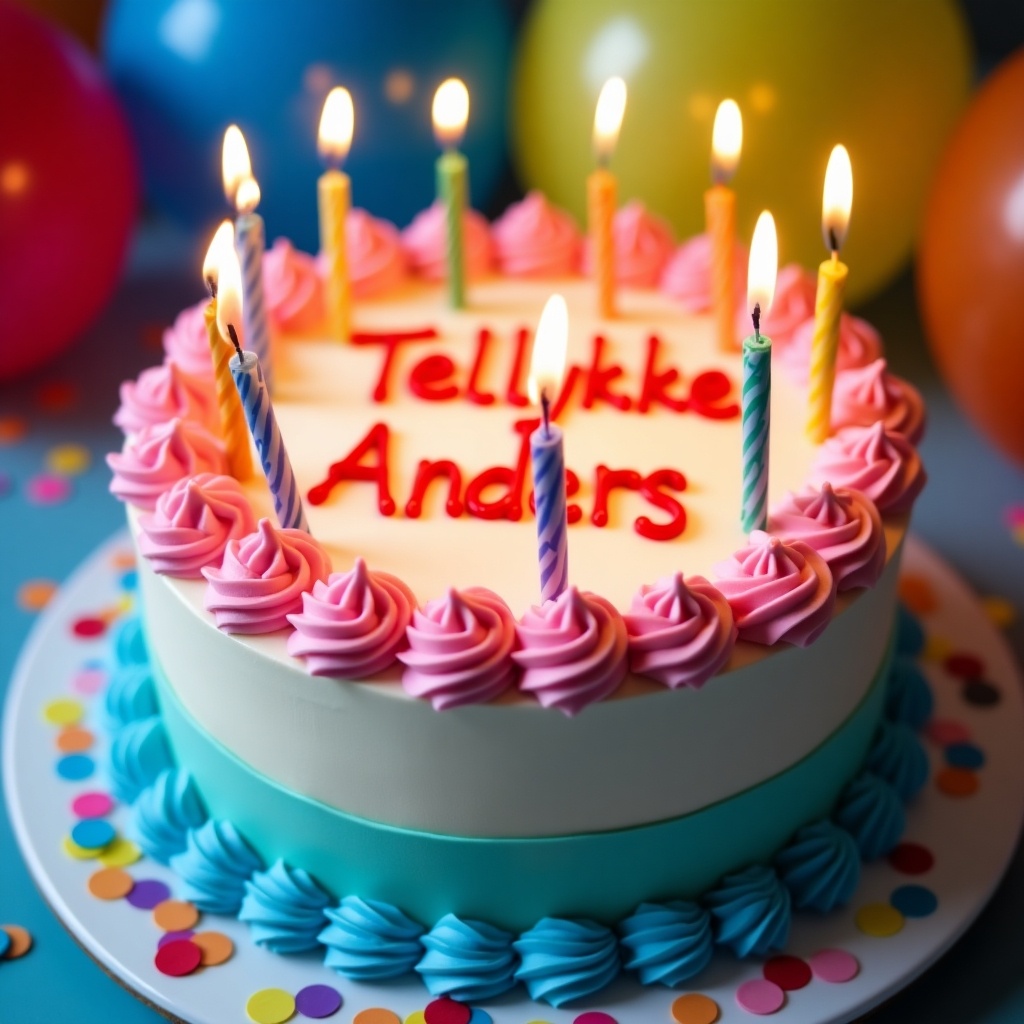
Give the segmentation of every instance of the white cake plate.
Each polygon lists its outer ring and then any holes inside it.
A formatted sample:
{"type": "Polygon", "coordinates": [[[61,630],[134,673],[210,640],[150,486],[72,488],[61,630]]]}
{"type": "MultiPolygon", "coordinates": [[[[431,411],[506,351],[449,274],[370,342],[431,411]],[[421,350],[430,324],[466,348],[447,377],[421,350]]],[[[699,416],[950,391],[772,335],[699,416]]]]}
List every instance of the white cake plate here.
{"type": "MultiPolygon", "coordinates": [[[[1001,700],[993,707],[967,703],[962,684],[938,662],[924,663],[936,697],[936,715],[964,724],[985,756],[978,792],[968,797],[947,797],[935,784],[934,775],[945,767],[944,749],[926,739],[933,777],[909,810],[905,841],[923,844],[934,853],[935,867],[920,877],[901,874],[885,860],[865,866],[859,888],[849,906],[826,917],[797,912],[786,953],[805,958],[826,947],[852,952],[861,965],[857,978],[840,985],[817,980],[787,995],[785,1005],[770,1019],[788,1024],[831,1024],[853,1020],[893,995],[935,962],[973,922],[995,889],[1013,854],[1024,815],[1024,761],[1018,752],[1024,712],[1019,672],[1009,651],[968,588],[939,557],[911,537],[902,570],[927,581],[935,596],[936,609],[921,617],[928,633],[950,649],[975,654],[984,664],[985,679],[998,689],[1001,700]],[[856,911],[868,904],[888,902],[891,892],[908,883],[925,886],[938,897],[938,908],[927,917],[907,918],[901,931],[885,938],[868,935],[856,926],[856,911]]],[[[228,962],[179,979],[159,974],[153,962],[159,932],[148,914],[121,900],[106,903],[91,896],[85,886],[97,863],[68,858],[61,846],[74,821],[69,802],[81,791],[106,787],[102,772],[83,782],[69,782],[56,775],[56,728],[42,720],[41,709],[52,698],[74,696],[96,707],[100,698],[74,694],[71,680],[91,661],[107,658],[107,637],[86,640],[73,636],[71,623],[124,602],[123,559],[130,549],[127,534],[119,534],[97,550],[64,586],[41,617],[19,661],[6,705],[3,735],[3,775],[10,816],[25,859],[46,900],[85,950],[136,995],[171,1017],[195,1024],[245,1022],[247,999],[257,990],[273,986],[294,994],[309,984],[330,984],[342,994],[345,1004],[330,1020],[348,1023],[363,1009],[380,1006],[418,1024],[430,997],[416,979],[399,984],[371,985],[350,982],[325,968],[319,956],[291,958],[267,953],[250,944],[245,926],[232,919],[207,915],[200,926],[232,936],[237,950],[228,962]]],[[[481,1007],[471,1024],[526,1024],[532,1022],[571,1024],[587,1011],[602,1011],[617,1024],[672,1024],[671,1003],[681,994],[661,987],[643,987],[627,975],[580,1007],[559,1010],[531,1002],[521,988],[481,1007]]],[[[702,993],[718,1003],[721,1022],[750,1024],[755,1018],[736,1003],[740,985],[762,977],[762,964],[719,952],[709,969],[681,991],[702,993]]],[[[163,879],[175,891],[174,873],[147,858],[127,869],[137,878],[163,879]]],[[[109,819],[122,832],[128,829],[127,812],[119,807],[109,819]]],[[[98,728],[99,744],[89,753],[102,764],[107,746],[98,728]]]]}

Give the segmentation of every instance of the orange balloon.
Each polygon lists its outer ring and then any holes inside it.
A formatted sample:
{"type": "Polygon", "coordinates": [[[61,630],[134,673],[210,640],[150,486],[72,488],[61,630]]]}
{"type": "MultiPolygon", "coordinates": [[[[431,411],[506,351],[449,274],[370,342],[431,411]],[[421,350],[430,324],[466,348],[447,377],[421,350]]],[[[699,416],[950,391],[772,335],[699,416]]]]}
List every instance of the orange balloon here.
{"type": "Polygon", "coordinates": [[[932,351],[951,393],[974,424],[1005,453],[1024,465],[1024,236],[1024,50],[1020,50],[996,70],[982,86],[949,143],[931,189],[918,257],[918,297],[932,351]]]}

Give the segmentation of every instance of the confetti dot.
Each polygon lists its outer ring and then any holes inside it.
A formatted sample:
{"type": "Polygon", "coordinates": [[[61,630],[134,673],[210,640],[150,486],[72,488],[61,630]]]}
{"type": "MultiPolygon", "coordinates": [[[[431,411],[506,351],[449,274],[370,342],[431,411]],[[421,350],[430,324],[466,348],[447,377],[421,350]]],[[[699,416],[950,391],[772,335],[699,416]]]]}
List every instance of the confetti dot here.
{"type": "Polygon", "coordinates": [[[121,868],[113,867],[106,867],[98,870],[91,875],[88,881],[88,889],[91,895],[101,900],[116,900],[127,896],[131,891],[134,885],[134,878],[121,868]]]}
{"type": "Polygon", "coordinates": [[[616,1018],[607,1013],[599,1011],[588,1011],[578,1015],[574,1020],[573,1024],[617,1024],[616,1018]]]}
{"type": "Polygon", "coordinates": [[[1013,604],[1004,598],[992,596],[982,600],[982,606],[987,617],[996,627],[1001,629],[1009,626],[1017,619],[1017,613],[1013,604]]]}
{"type": "Polygon", "coordinates": [[[205,931],[194,934],[193,940],[201,949],[203,953],[202,966],[215,966],[226,962],[232,955],[234,951],[234,944],[228,936],[216,931],[205,931]]]}
{"type": "Polygon", "coordinates": [[[191,902],[170,899],[164,901],[154,907],[152,916],[155,924],[164,931],[183,931],[191,928],[199,921],[199,911],[191,902]]]}
{"type": "Polygon", "coordinates": [[[712,1024],[719,1019],[720,1009],[717,1003],[709,997],[700,993],[689,993],[675,999],[671,1006],[672,1019],[678,1024],[712,1024]]]}
{"type": "Polygon", "coordinates": [[[137,880],[134,887],[128,898],[128,902],[133,906],[139,909],[151,910],[170,897],[170,890],[164,882],[152,879],[137,880]]]}
{"type": "Polygon", "coordinates": [[[21,417],[11,416],[0,417],[0,445],[14,445],[23,439],[28,429],[27,421],[21,417]]]}
{"type": "Polygon", "coordinates": [[[490,1014],[479,1007],[473,1007],[469,1024],[493,1024],[493,1019],[490,1014]]]}
{"type": "Polygon", "coordinates": [[[899,597],[912,613],[919,615],[924,615],[936,610],[937,602],[932,585],[926,578],[909,574],[904,574],[899,578],[898,589],[899,597]]]}
{"type": "Polygon", "coordinates": [[[743,1009],[752,1014],[759,1015],[770,1015],[781,1009],[785,1001],[785,993],[779,986],[769,981],[761,979],[756,979],[743,983],[736,991],[736,1002],[743,1009]]]}
{"type": "Polygon", "coordinates": [[[134,552],[130,549],[122,549],[114,553],[111,557],[111,565],[116,569],[128,569],[136,566],[136,558],[134,552]]]}
{"type": "Polygon", "coordinates": [[[25,955],[32,948],[33,939],[30,933],[22,926],[6,924],[0,926],[0,930],[4,931],[10,940],[10,944],[4,959],[13,960],[25,955]]]}
{"type": "Polygon", "coordinates": [[[70,754],[59,759],[56,764],[56,771],[61,778],[71,781],[80,781],[90,777],[95,769],[95,764],[92,758],[84,754],[70,754]]]}
{"type": "Polygon", "coordinates": [[[969,741],[971,737],[970,729],[965,723],[950,719],[936,718],[929,723],[926,730],[930,739],[943,746],[969,741]]]}
{"type": "Polygon", "coordinates": [[[938,900],[933,891],[923,886],[915,885],[905,885],[894,890],[890,897],[891,905],[907,918],[920,918],[930,916],[938,908],[938,900]]]}
{"type": "Polygon", "coordinates": [[[785,991],[793,991],[801,989],[810,983],[812,976],[811,969],[807,963],[798,957],[786,955],[781,955],[770,958],[764,965],[763,972],[765,979],[772,982],[785,991]]]}
{"type": "Polygon", "coordinates": [[[171,942],[159,947],[154,958],[155,965],[160,972],[168,976],[179,977],[189,975],[200,966],[201,956],[201,949],[189,940],[185,939],[171,942]]]}
{"type": "Polygon", "coordinates": [[[426,1024],[469,1024],[472,1013],[470,1007],[453,999],[445,997],[430,1001],[425,1008],[423,1013],[426,1024]]]}
{"type": "Polygon", "coordinates": [[[967,769],[950,767],[942,770],[936,774],[935,779],[936,785],[941,792],[948,796],[955,797],[967,797],[972,795],[978,790],[980,783],[979,777],[973,772],[967,769]]]}
{"type": "Polygon", "coordinates": [[[68,409],[78,400],[78,387],[70,381],[61,381],[57,380],[44,383],[36,389],[35,400],[40,409],[50,412],[59,412],[68,409]]]}
{"type": "Polygon", "coordinates": [[[983,751],[974,744],[966,743],[957,743],[947,747],[945,751],[945,757],[948,764],[954,767],[969,769],[981,769],[985,763],[985,756],[983,751]]]}
{"type": "Polygon", "coordinates": [[[106,793],[96,791],[79,794],[71,803],[72,812],[79,818],[95,818],[104,817],[115,807],[113,799],[106,793]]]}
{"type": "Polygon", "coordinates": [[[48,474],[38,474],[30,479],[26,485],[26,497],[32,504],[45,505],[58,504],[67,500],[72,492],[72,487],[66,478],[48,474]]]}
{"type": "MultiPolygon", "coordinates": [[[[185,940],[193,940],[195,933],[190,930],[184,930],[182,931],[173,931],[165,933],[158,939],[157,946],[159,948],[171,942],[185,940]]],[[[200,964],[203,965],[202,959],[200,964]]]]}
{"type": "Polygon", "coordinates": [[[62,848],[67,855],[72,858],[78,860],[89,860],[98,858],[101,851],[97,849],[91,849],[79,846],[74,842],[70,836],[65,836],[62,841],[62,848]]]}
{"type": "Polygon", "coordinates": [[[95,741],[93,733],[88,729],[75,725],[70,725],[61,730],[56,739],[56,746],[62,753],[81,753],[91,749],[95,741]]]}
{"type": "Polygon", "coordinates": [[[17,594],[17,603],[22,610],[33,612],[39,611],[46,607],[59,586],[54,581],[46,579],[33,579],[25,582],[19,587],[17,594]]]}
{"type": "Polygon", "coordinates": [[[94,695],[105,687],[107,680],[106,673],[100,669],[90,668],[79,672],[72,678],[72,689],[81,694],[89,696],[94,695]]]}
{"type": "Polygon", "coordinates": [[[136,569],[131,569],[123,574],[119,582],[122,589],[128,591],[132,591],[137,589],[138,579],[138,575],[136,569]]]}
{"type": "Polygon", "coordinates": [[[5,957],[12,944],[12,941],[9,935],[6,931],[0,930],[0,959],[5,957]]]}
{"type": "Polygon", "coordinates": [[[904,927],[904,919],[902,914],[892,906],[885,904],[875,903],[863,906],[857,912],[855,916],[856,925],[861,932],[873,937],[889,937],[899,932],[904,927]]]}
{"type": "Polygon", "coordinates": [[[71,840],[81,848],[96,851],[97,855],[116,838],[116,830],[111,823],[101,818],[90,818],[78,822],[71,830],[71,840]]]}
{"type": "Polygon", "coordinates": [[[946,638],[936,635],[930,635],[927,639],[922,653],[924,658],[929,661],[942,664],[953,650],[953,644],[946,638]]]}
{"type": "Polygon", "coordinates": [[[934,856],[930,850],[921,844],[907,842],[898,844],[889,854],[888,859],[891,866],[900,873],[911,875],[918,875],[927,873],[934,865],[934,856]]]}
{"type": "Polygon", "coordinates": [[[824,949],[813,954],[809,959],[810,966],[815,976],[825,982],[835,984],[845,983],[856,977],[860,969],[859,963],[855,957],[847,951],[838,949],[824,949]]]}
{"type": "Polygon", "coordinates": [[[135,863],[141,859],[142,855],[141,851],[135,843],[123,837],[119,836],[101,853],[99,858],[101,863],[107,866],[125,867],[135,863]]]}
{"type": "Polygon", "coordinates": [[[75,637],[83,639],[91,639],[99,636],[103,634],[107,628],[107,624],[103,619],[89,616],[81,618],[75,621],[72,625],[72,632],[75,637]]]}
{"type": "Polygon", "coordinates": [[[72,476],[81,474],[87,470],[91,462],[91,454],[86,447],[75,444],[64,444],[50,449],[46,456],[46,465],[52,473],[62,476],[72,476]]]}
{"type": "Polygon", "coordinates": [[[424,1015],[424,1011],[418,1010],[406,1017],[404,1024],[426,1024],[426,1020],[424,1015]]]}
{"type": "Polygon", "coordinates": [[[394,1012],[384,1008],[375,1007],[365,1009],[357,1013],[353,1019],[352,1024],[402,1024],[400,1017],[394,1012]]]}
{"type": "Polygon", "coordinates": [[[84,715],[84,708],[80,701],[70,698],[60,698],[49,701],[43,708],[43,719],[51,725],[70,725],[78,723],[84,715]]]}
{"type": "Polygon", "coordinates": [[[246,1005],[246,1012],[251,1021],[255,1024],[282,1024],[290,1018],[295,1012],[295,1000],[291,994],[279,988],[266,988],[251,995],[246,1005]]]}
{"type": "Polygon", "coordinates": [[[993,706],[999,703],[1001,699],[1001,694],[995,686],[983,680],[974,679],[967,682],[963,689],[963,697],[970,704],[981,707],[993,706]]]}
{"type": "Polygon", "coordinates": [[[303,1016],[313,1019],[322,1019],[333,1015],[342,1006],[342,998],[339,992],[331,986],[320,984],[315,984],[304,987],[295,995],[295,1003],[297,1011],[303,1016]]]}
{"type": "Polygon", "coordinates": [[[947,672],[958,678],[965,679],[976,678],[984,673],[984,665],[978,657],[972,654],[964,652],[954,652],[947,656],[944,662],[944,666],[947,672]]]}

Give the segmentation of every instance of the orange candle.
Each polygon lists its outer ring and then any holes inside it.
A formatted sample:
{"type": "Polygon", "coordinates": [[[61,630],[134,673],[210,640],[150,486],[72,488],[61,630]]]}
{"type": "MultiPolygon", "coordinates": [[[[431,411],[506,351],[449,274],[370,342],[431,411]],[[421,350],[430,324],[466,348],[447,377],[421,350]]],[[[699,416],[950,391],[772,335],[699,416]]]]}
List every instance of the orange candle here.
{"type": "Polygon", "coordinates": [[[587,189],[588,231],[591,243],[594,274],[597,291],[599,316],[609,318],[616,313],[615,291],[615,261],[613,224],[617,201],[617,180],[607,166],[615,147],[621,126],[626,100],[626,87],[622,78],[612,78],[605,82],[598,99],[594,120],[593,143],[598,165],[588,178],[587,189]]]}
{"type": "Polygon", "coordinates": [[[735,288],[733,255],[736,235],[736,194],[728,185],[738,165],[742,144],[742,118],[737,104],[731,98],[720,102],[714,122],[712,146],[712,187],[705,192],[705,209],[706,229],[711,243],[711,261],[710,270],[712,306],[719,346],[724,350],[734,350],[736,346],[734,296],[735,288]]]}

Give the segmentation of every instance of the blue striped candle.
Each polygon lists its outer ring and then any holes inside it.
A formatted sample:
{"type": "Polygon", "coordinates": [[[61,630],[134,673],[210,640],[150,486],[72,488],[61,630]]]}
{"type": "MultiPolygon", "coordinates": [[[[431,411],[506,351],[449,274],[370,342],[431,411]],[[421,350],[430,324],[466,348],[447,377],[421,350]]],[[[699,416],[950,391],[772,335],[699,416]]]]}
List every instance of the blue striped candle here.
{"type": "Polygon", "coordinates": [[[236,246],[242,273],[244,332],[247,348],[256,353],[261,362],[264,376],[269,387],[272,376],[272,367],[269,332],[263,288],[263,259],[265,247],[265,231],[263,218],[254,211],[250,210],[239,213],[235,223],[236,246]]]}
{"type": "Polygon", "coordinates": [[[743,341],[741,400],[742,412],[742,475],[741,524],[744,532],[767,529],[767,496],[769,472],[769,437],[771,378],[771,339],[757,332],[743,341]]]}
{"type": "Polygon", "coordinates": [[[230,360],[229,367],[239,393],[244,414],[272,495],[278,520],[282,528],[294,528],[309,532],[303,506],[295,478],[274,413],[261,362],[254,351],[239,351],[230,360]]]}
{"type": "Polygon", "coordinates": [[[530,435],[533,481],[539,549],[539,560],[542,602],[556,599],[564,592],[568,584],[567,508],[563,436],[562,431],[554,424],[543,424],[530,435]]]}

